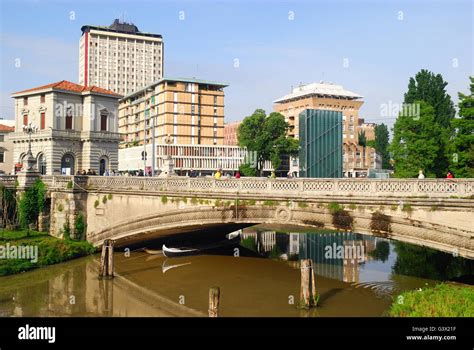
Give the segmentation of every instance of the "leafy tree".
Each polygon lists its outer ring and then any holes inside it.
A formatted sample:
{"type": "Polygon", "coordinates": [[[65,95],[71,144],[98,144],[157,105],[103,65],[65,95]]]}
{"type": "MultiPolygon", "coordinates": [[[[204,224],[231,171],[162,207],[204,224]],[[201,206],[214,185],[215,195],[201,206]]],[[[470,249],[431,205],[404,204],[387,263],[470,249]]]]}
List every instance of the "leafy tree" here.
{"type": "Polygon", "coordinates": [[[240,171],[241,175],[246,176],[253,177],[257,175],[256,169],[250,164],[246,163],[239,165],[239,173],[240,171]]]}
{"type": "Polygon", "coordinates": [[[258,108],[252,115],[245,118],[238,129],[238,137],[239,145],[246,148],[255,155],[255,166],[257,175],[261,175],[263,168],[264,161],[271,160],[275,170],[281,165],[281,156],[285,154],[292,156],[298,155],[299,144],[297,140],[291,139],[286,137],[286,133],[289,126],[282,114],[274,112],[267,116],[264,110],[258,108]]]}
{"type": "Polygon", "coordinates": [[[411,116],[399,115],[394,125],[394,136],[390,147],[395,163],[395,177],[416,177],[421,168],[427,177],[435,177],[437,174],[437,165],[436,161],[441,147],[439,141],[442,137],[442,129],[435,121],[435,115],[434,108],[425,102],[419,100],[420,108],[420,115],[418,119],[411,116]]]}
{"type": "Polygon", "coordinates": [[[452,119],[452,125],[455,130],[455,134],[452,140],[451,145],[452,156],[451,157],[451,170],[453,170],[456,177],[474,177],[474,77],[470,77],[470,95],[465,95],[459,92],[459,118],[452,119]]]}
{"type": "Polygon", "coordinates": [[[44,183],[38,178],[33,186],[25,190],[20,199],[18,207],[19,211],[19,220],[20,224],[23,229],[28,229],[30,224],[37,224],[38,214],[44,210],[45,200],[45,196],[46,188],[44,183]]]}
{"type": "Polygon", "coordinates": [[[424,101],[431,105],[434,109],[436,123],[445,128],[450,128],[451,121],[455,115],[455,111],[454,104],[451,99],[450,95],[446,93],[446,87],[448,83],[444,81],[442,76],[423,69],[415,75],[415,78],[410,78],[407,92],[404,96],[404,103],[414,103],[420,100],[424,101]]]}
{"type": "Polygon", "coordinates": [[[377,152],[381,155],[382,159],[382,169],[388,169],[391,167],[390,162],[390,157],[388,149],[389,145],[389,133],[388,129],[386,125],[382,123],[382,124],[375,126],[375,140],[372,146],[368,141],[368,146],[374,147],[377,152]]]}

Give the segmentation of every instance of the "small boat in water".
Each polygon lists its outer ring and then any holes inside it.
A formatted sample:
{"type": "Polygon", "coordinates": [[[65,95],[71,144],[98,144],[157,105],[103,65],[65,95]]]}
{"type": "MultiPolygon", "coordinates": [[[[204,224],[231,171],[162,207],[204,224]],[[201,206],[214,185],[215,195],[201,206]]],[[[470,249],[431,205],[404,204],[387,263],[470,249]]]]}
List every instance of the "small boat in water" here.
{"type": "Polygon", "coordinates": [[[236,244],[240,242],[240,234],[231,239],[227,239],[217,242],[199,246],[193,247],[187,247],[177,248],[167,247],[163,243],[162,250],[164,257],[172,257],[183,256],[196,255],[201,253],[207,251],[214,249],[236,244]]]}
{"type": "Polygon", "coordinates": [[[152,255],[162,255],[162,251],[161,250],[153,249],[144,248],[144,251],[149,254],[152,255]]]}

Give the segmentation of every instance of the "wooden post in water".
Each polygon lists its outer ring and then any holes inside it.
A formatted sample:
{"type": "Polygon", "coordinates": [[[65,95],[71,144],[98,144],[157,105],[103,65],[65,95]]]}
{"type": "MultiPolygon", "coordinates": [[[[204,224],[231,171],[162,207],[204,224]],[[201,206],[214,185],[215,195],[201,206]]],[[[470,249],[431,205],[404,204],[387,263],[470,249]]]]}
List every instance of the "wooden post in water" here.
{"type": "Polygon", "coordinates": [[[111,277],[115,276],[114,275],[114,254],[113,256],[114,250],[114,242],[113,240],[109,240],[108,243],[108,264],[107,275],[111,277]]]}
{"type": "Polygon", "coordinates": [[[306,259],[300,261],[301,275],[301,282],[300,303],[300,307],[308,308],[317,306],[319,298],[316,289],[315,275],[313,261],[310,259],[306,259]]]}
{"type": "Polygon", "coordinates": [[[209,317],[218,317],[219,306],[220,296],[220,288],[218,287],[211,287],[209,291],[209,308],[208,313],[209,311],[209,317]]]}
{"type": "Polygon", "coordinates": [[[99,277],[105,277],[107,274],[107,262],[108,244],[108,240],[104,240],[102,247],[102,252],[100,262],[99,273],[99,277]]]}
{"type": "Polygon", "coordinates": [[[319,299],[319,297],[316,290],[315,276],[314,267],[314,263],[310,258],[311,268],[311,276],[312,284],[311,288],[312,300],[311,298],[312,306],[316,307],[318,303],[319,299]]]}
{"type": "Polygon", "coordinates": [[[300,306],[308,308],[311,306],[311,298],[310,281],[311,263],[311,259],[305,259],[301,261],[300,269],[301,271],[301,278],[300,301],[300,306]]]}

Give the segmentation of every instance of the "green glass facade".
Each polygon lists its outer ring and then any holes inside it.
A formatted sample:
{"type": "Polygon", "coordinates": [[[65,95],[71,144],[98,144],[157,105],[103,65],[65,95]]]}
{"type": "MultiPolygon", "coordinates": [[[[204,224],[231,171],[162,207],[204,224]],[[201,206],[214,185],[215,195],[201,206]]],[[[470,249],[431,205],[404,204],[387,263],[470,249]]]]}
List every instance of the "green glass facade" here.
{"type": "Polygon", "coordinates": [[[339,178],[343,177],[343,157],[342,153],[343,147],[342,134],[342,112],[339,111],[308,109],[299,114],[299,129],[300,151],[299,155],[300,169],[300,177],[321,178],[339,178]]]}

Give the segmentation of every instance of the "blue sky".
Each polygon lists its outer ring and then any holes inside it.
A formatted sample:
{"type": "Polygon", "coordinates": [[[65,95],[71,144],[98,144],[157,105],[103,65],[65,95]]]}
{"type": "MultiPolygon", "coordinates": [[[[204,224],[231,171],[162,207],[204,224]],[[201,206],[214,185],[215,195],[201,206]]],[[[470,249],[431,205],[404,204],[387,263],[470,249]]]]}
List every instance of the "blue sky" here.
{"type": "Polygon", "coordinates": [[[13,118],[13,102],[9,96],[11,92],[65,79],[77,83],[78,59],[78,42],[81,35],[81,26],[85,24],[110,25],[115,18],[123,17],[135,23],[141,31],[162,34],[165,42],[165,76],[194,77],[225,82],[230,85],[226,90],[226,121],[240,120],[259,107],[271,112],[273,100],[290,92],[291,86],[323,80],[342,85],[347,89],[365,96],[360,115],[369,121],[393,125],[394,117],[381,115],[382,104],[401,103],[410,77],[423,68],[442,74],[448,84],[448,91],[456,103],[458,91],[467,92],[469,75],[473,75],[473,6],[471,1],[279,1],[216,1],[206,0],[184,1],[50,1],[24,1],[0,0],[0,98],[0,117],[13,118]]]}

